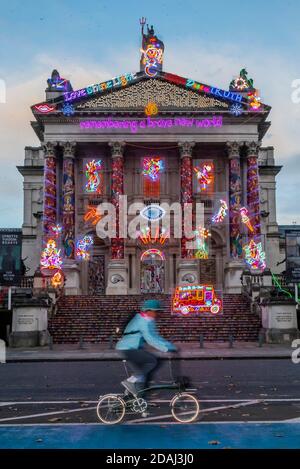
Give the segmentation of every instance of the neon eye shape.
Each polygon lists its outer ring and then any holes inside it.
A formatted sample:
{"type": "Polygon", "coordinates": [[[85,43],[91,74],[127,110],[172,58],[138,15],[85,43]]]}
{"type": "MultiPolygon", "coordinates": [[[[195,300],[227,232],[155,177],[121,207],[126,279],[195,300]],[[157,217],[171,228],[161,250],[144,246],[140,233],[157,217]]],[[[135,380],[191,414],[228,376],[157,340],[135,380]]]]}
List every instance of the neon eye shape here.
{"type": "Polygon", "coordinates": [[[162,219],[165,214],[165,210],[163,209],[158,205],[150,205],[146,207],[142,209],[142,210],[140,213],[142,217],[148,220],[153,220],[153,221],[162,219]]]}

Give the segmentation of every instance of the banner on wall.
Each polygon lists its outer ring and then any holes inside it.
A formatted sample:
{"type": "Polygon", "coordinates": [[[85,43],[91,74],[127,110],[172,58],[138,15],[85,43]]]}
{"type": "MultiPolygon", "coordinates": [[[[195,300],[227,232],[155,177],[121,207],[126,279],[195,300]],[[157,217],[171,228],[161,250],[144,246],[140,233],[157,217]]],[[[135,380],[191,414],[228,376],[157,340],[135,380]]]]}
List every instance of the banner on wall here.
{"type": "Polygon", "coordinates": [[[20,284],[22,271],[21,252],[21,238],[22,234],[20,229],[0,229],[0,286],[19,286],[20,284]]]}

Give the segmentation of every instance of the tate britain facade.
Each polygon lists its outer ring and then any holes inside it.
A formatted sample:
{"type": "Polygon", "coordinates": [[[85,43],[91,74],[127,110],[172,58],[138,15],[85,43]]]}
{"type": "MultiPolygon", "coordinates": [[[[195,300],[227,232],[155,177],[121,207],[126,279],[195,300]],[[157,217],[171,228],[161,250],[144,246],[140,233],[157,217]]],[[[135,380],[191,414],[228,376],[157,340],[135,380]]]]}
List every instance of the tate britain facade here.
{"type": "MultiPolygon", "coordinates": [[[[261,273],[266,269],[278,272],[277,262],[280,258],[278,225],[276,220],[275,179],[281,168],[275,164],[273,147],[264,147],[263,140],[270,126],[268,119],[271,107],[260,101],[259,93],[244,68],[225,90],[164,71],[163,66],[164,46],[151,28],[142,33],[140,69],[137,73],[127,73],[103,82],[97,79],[96,83],[76,91],[55,69],[48,80],[45,101],[32,106],[33,118],[32,127],[41,142],[39,147],[26,147],[24,165],[17,168],[24,178],[24,221],[22,227],[22,255],[31,277],[39,273],[52,280],[56,273],[57,284],[64,280],[66,294],[107,294],[172,293],[177,286],[211,285],[225,293],[241,293],[241,273],[246,269],[261,273]],[[145,224],[138,229],[135,237],[121,236],[121,202],[125,195],[127,207],[138,204],[145,224]],[[203,206],[203,224],[190,227],[195,236],[195,248],[189,250],[186,237],[177,237],[174,233],[189,208],[193,214],[197,205],[203,206]],[[110,204],[114,207],[117,227],[113,237],[99,235],[105,211],[110,204]],[[182,208],[182,219],[172,216],[168,228],[163,227],[167,209],[174,204],[182,208]]],[[[127,221],[132,220],[136,214],[130,213],[127,221]]]]}

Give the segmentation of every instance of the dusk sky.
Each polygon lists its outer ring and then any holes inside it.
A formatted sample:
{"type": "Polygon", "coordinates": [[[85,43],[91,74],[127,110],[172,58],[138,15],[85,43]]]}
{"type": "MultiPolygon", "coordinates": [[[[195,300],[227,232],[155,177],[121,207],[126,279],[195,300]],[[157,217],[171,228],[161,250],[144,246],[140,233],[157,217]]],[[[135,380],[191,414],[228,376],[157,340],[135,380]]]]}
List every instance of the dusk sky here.
{"type": "Polygon", "coordinates": [[[39,145],[38,140],[30,126],[31,115],[30,106],[44,99],[47,79],[54,67],[66,78],[70,79],[75,89],[125,73],[139,70],[140,26],[138,17],[145,16],[165,44],[164,70],[220,87],[225,88],[240,69],[246,67],[256,87],[260,90],[263,102],[272,106],[270,117],[272,125],[263,142],[264,146],[274,145],[277,164],[284,165],[277,179],[277,205],[278,223],[283,224],[300,223],[298,204],[300,197],[299,168],[300,150],[300,105],[292,102],[292,82],[300,77],[300,30],[299,26],[300,4],[298,0],[285,1],[281,0],[243,2],[236,0],[206,2],[186,0],[144,2],[133,0],[128,1],[76,0],[11,0],[7,2],[0,0],[1,7],[0,24],[0,80],[6,84],[6,103],[0,103],[0,136],[2,168],[0,172],[0,189],[1,193],[0,222],[1,227],[21,227],[23,206],[22,176],[16,171],[16,165],[23,165],[24,146],[39,145]]]}

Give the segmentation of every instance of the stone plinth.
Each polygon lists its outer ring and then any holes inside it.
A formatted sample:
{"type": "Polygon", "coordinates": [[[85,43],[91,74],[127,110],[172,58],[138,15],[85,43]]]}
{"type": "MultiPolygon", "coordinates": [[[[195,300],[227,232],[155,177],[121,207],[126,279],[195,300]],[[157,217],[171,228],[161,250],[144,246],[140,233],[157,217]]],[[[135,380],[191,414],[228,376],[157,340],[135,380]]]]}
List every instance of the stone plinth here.
{"type": "Polygon", "coordinates": [[[294,301],[280,300],[269,302],[262,306],[262,325],[265,330],[267,343],[291,343],[292,340],[300,336],[297,326],[296,304],[294,301]]]}
{"type": "Polygon", "coordinates": [[[199,283],[198,266],[197,261],[196,261],[192,259],[181,259],[178,266],[178,285],[180,286],[188,284],[195,284],[199,283]]]}
{"type": "Polygon", "coordinates": [[[110,261],[108,267],[107,283],[106,294],[109,295],[128,295],[128,271],[127,266],[125,260],[120,260],[115,259],[110,261]]]}
{"type": "Polygon", "coordinates": [[[225,280],[225,293],[234,294],[240,294],[242,290],[242,288],[241,277],[244,269],[244,265],[242,262],[233,260],[227,263],[225,269],[224,268],[225,280]]]}
{"type": "Polygon", "coordinates": [[[32,299],[26,299],[26,303],[13,306],[13,312],[12,331],[9,337],[9,345],[12,347],[24,347],[45,346],[49,341],[49,334],[47,329],[48,325],[48,307],[45,302],[32,299]]]}
{"type": "Polygon", "coordinates": [[[65,276],[65,295],[79,295],[81,294],[81,290],[80,285],[81,285],[80,278],[80,269],[76,262],[71,260],[67,261],[66,260],[63,267],[63,271],[65,276]]]}

